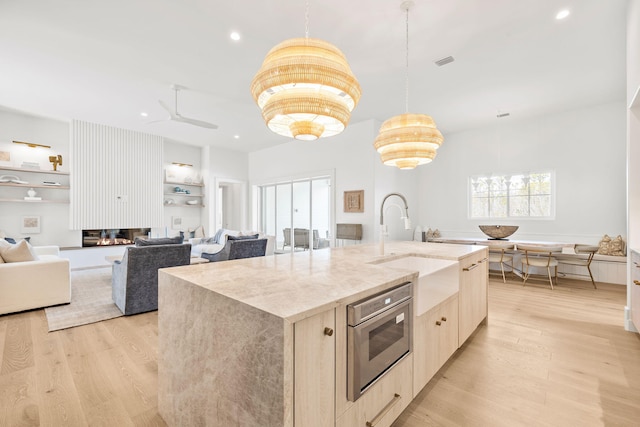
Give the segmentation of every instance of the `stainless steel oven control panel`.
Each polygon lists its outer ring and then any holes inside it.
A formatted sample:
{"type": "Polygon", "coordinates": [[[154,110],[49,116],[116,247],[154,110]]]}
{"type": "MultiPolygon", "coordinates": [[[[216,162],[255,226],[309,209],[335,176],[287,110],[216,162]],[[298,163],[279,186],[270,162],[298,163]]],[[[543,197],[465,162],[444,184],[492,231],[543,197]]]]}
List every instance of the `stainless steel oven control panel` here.
{"type": "Polygon", "coordinates": [[[377,295],[372,296],[347,306],[347,321],[349,326],[355,326],[404,301],[411,297],[412,282],[406,283],[377,295]]]}

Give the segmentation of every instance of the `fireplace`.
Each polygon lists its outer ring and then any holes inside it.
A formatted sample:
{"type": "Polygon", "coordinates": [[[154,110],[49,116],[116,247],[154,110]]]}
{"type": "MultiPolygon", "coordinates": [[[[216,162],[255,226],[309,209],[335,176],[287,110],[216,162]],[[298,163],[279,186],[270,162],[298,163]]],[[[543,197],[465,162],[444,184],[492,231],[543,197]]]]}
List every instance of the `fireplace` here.
{"type": "Polygon", "coordinates": [[[82,230],[82,246],[85,247],[107,246],[122,245],[128,245],[133,244],[136,237],[147,238],[150,232],[150,228],[129,228],[127,229],[104,229],[82,230]]]}

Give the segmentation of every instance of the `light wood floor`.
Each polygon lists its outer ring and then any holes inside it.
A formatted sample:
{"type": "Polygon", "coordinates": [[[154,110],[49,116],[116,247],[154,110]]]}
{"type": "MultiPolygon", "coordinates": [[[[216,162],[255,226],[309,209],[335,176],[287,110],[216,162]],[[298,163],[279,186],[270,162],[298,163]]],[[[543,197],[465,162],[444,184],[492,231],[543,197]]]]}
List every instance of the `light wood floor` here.
{"type": "Polygon", "coordinates": [[[600,284],[595,291],[590,282],[562,279],[552,292],[547,281],[533,281],[522,287],[520,280],[505,284],[492,278],[489,289],[489,318],[441,369],[397,420],[392,427],[464,426],[640,426],[640,335],[624,331],[623,309],[626,304],[626,287],[620,285],[600,284]]]}
{"type": "MultiPolygon", "coordinates": [[[[489,319],[437,374],[396,422],[393,427],[456,426],[640,426],[640,336],[623,330],[623,309],[626,302],[626,292],[624,286],[600,284],[594,291],[589,282],[562,280],[554,292],[543,282],[533,282],[524,287],[515,282],[506,284],[492,279],[489,292],[489,319]]],[[[165,426],[157,411],[157,312],[118,318],[94,324],[48,333],[44,309],[0,317],[0,426],[165,426]]]]}

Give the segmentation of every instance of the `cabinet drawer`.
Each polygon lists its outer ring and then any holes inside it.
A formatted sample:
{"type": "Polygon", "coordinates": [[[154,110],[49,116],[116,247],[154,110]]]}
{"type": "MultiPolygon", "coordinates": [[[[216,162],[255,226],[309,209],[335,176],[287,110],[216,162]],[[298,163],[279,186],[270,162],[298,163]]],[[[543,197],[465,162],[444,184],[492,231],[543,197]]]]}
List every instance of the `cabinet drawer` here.
{"type": "Polygon", "coordinates": [[[367,427],[367,422],[372,423],[373,427],[389,427],[393,422],[409,404],[412,399],[412,376],[413,354],[410,354],[397,365],[373,386],[341,416],[336,421],[336,427],[367,427]]]}

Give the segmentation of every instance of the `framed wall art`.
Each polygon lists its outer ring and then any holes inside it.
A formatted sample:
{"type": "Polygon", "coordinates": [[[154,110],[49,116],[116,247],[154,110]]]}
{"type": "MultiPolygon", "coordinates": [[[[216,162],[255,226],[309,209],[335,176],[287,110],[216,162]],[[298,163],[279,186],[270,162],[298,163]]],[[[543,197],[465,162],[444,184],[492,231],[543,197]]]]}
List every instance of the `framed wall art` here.
{"type": "Polygon", "coordinates": [[[40,216],[23,216],[21,224],[21,233],[26,234],[35,234],[40,233],[40,216]]]}
{"type": "Polygon", "coordinates": [[[171,223],[172,225],[172,229],[177,230],[182,229],[183,224],[183,220],[182,217],[173,216],[172,219],[171,223]]]}
{"type": "Polygon", "coordinates": [[[364,190],[358,190],[354,191],[344,191],[344,213],[360,213],[364,212],[364,190]]]}

